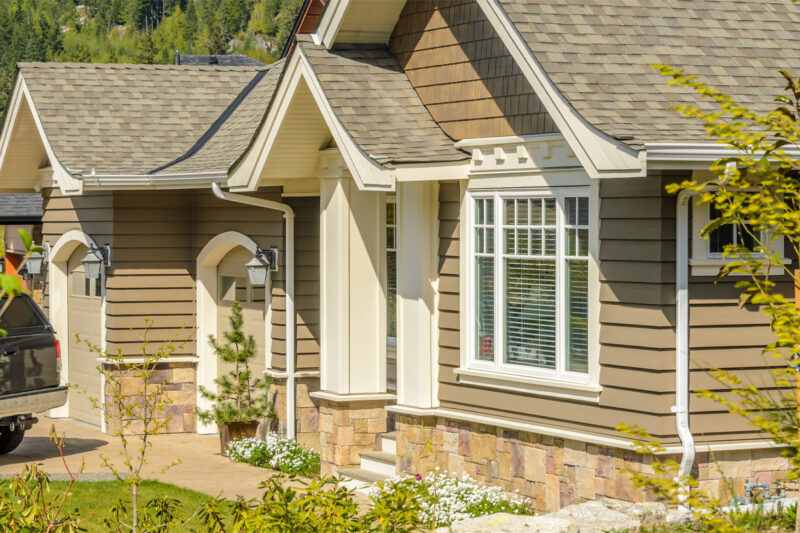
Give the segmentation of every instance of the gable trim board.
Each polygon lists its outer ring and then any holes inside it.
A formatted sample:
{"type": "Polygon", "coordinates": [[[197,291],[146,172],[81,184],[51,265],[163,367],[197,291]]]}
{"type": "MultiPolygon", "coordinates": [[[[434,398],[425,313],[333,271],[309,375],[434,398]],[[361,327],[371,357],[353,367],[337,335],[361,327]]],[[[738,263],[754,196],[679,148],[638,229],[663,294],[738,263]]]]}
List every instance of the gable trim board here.
{"type": "Polygon", "coordinates": [[[231,171],[228,184],[232,191],[255,191],[259,186],[259,180],[280,131],[283,120],[291,107],[292,100],[300,84],[305,83],[310,90],[321,114],[359,188],[363,190],[393,190],[394,186],[390,171],[377,164],[361,150],[344,127],[332,109],[305,54],[299,46],[295,46],[284,71],[283,77],[266,113],[266,117],[251,146],[239,159],[231,171]]]}

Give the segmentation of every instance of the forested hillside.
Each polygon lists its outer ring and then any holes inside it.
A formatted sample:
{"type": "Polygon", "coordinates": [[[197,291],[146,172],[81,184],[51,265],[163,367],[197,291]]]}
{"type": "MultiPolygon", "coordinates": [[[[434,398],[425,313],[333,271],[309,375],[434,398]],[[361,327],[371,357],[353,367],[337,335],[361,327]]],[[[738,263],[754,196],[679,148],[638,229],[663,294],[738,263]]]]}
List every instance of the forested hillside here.
{"type": "Polygon", "coordinates": [[[207,54],[242,53],[269,64],[279,57],[303,0],[0,0],[0,117],[4,112],[13,80],[15,63],[19,61],[52,61],[130,63],[173,63],[176,49],[183,54],[207,54]]]}

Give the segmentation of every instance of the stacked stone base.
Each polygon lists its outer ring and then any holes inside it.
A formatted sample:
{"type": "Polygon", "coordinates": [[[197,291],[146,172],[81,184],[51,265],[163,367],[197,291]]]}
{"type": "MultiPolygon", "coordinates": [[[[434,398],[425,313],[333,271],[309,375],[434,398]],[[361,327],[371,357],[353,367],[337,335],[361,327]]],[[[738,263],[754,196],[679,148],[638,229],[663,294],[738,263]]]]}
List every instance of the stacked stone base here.
{"type": "MultiPolygon", "coordinates": [[[[306,447],[320,451],[320,414],[319,401],[311,397],[311,393],[319,390],[319,377],[301,377],[296,379],[296,441],[306,447]]],[[[273,378],[269,393],[274,405],[278,419],[278,432],[285,434],[286,420],[286,378],[273,378]]]]}
{"type": "MultiPolygon", "coordinates": [[[[610,498],[634,502],[654,501],[654,496],[634,487],[629,472],[652,473],[652,457],[640,455],[633,451],[606,447],[481,424],[460,422],[438,417],[425,418],[400,414],[396,418],[398,473],[424,474],[437,467],[455,476],[465,473],[481,482],[499,486],[509,492],[517,492],[531,499],[539,511],[551,512],[572,504],[603,498],[610,498]]],[[[755,480],[772,484],[786,478],[790,465],[775,449],[715,453],[713,459],[706,454],[700,453],[697,460],[699,485],[724,502],[730,497],[725,483],[731,482],[739,495],[744,495],[744,484],[755,480]]],[[[679,457],[661,456],[662,461],[679,457]]]]}
{"type": "Polygon", "coordinates": [[[360,452],[375,451],[381,434],[387,432],[387,413],[385,409],[387,402],[383,400],[343,401],[320,400],[320,424],[321,470],[324,475],[334,475],[338,468],[357,468],[360,464],[360,452]]]}
{"type": "MultiPolygon", "coordinates": [[[[154,384],[161,384],[167,397],[171,402],[158,418],[162,420],[167,419],[167,426],[161,433],[184,433],[196,431],[196,420],[195,415],[197,390],[196,385],[196,368],[193,362],[164,362],[159,364],[150,380],[154,384]]],[[[120,380],[122,394],[132,402],[142,403],[144,390],[142,381],[135,370],[128,370],[123,367],[115,366],[109,369],[112,375],[120,380]]],[[[106,419],[106,431],[113,434],[119,430],[119,423],[113,419],[114,399],[107,393],[104,399],[107,412],[112,415],[106,419]]],[[[145,427],[141,420],[133,420],[126,431],[133,434],[141,433],[145,427]]]]}

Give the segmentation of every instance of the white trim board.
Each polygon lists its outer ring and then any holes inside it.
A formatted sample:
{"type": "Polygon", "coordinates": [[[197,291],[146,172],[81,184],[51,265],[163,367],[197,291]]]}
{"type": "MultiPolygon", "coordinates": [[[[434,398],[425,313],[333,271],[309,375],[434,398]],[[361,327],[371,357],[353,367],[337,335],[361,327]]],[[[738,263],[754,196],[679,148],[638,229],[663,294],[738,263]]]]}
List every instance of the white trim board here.
{"type": "Polygon", "coordinates": [[[336,115],[329,103],[319,82],[308,60],[300,47],[296,46],[285,68],[283,76],[273,98],[263,124],[253,143],[230,173],[228,184],[232,190],[253,191],[258,189],[261,175],[276,142],[284,119],[291,107],[294,94],[302,82],[308,87],[350,173],[361,190],[393,191],[395,181],[392,170],[382,167],[360,149],[336,115]]]}
{"type": "MultiPolygon", "coordinates": [[[[400,405],[392,405],[385,408],[389,412],[421,417],[437,417],[492,426],[516,431],[520,431],[587,443],[607,447],[626,450],[635,448],[634,442],[625,439],[610,437],[522,422],[441,408],[422,409],[400,405]]],[[[773,442],[765,440],[723,443],[712,443],[697,446],[698,451],[707,451],[716,452],[746,450],[779,448],[773,442]]],[[[680,446],[668,446],[655,455],[671,455],[680,454],[682,450],[680,446]]]]}

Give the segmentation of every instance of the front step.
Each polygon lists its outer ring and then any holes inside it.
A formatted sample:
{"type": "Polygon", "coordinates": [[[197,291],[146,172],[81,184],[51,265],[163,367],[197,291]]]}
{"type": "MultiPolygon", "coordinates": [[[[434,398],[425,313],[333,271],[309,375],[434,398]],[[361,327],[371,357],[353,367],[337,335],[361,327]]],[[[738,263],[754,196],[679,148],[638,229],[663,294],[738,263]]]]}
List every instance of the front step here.
{"type": "Polygon", "coordinates": [[[387,476],[391,476],[395,475],[396,467],[396,454],[383,451],[376,451],[372,452],[360,452],[361,464],[361,469],[387,476]]]}
{"type": "Polygon", "coordinates": [[[381,434],[381,451],[396,454],[396,432],[393,432],[381,434]]]}

